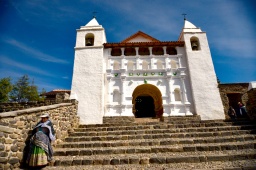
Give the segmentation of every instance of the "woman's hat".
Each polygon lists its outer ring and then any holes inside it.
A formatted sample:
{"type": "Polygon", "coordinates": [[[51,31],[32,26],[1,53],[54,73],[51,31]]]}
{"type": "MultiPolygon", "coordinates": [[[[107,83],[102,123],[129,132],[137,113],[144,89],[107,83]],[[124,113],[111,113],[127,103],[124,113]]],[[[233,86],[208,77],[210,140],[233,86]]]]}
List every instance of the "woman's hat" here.
{"type": "Polygon", "coordinates": [[[49,117],[49,114],[47,113],[44,114],[40,116],[42,118],[49,117]]]}

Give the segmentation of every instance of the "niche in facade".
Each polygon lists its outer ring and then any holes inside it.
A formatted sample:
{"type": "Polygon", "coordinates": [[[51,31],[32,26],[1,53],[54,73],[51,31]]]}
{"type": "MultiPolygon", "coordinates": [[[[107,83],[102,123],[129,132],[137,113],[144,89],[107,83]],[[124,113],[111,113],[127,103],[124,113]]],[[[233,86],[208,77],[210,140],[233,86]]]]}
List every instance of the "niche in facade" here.
{"type": "Polygon", "coordinates": [[[179,88],[175,88],[174,93],[175,102],[176,101],[181,101],[181,96],[180,89],[179,88]]]}
{"type": "Polygon", "coordinates": [[[163,55],[164,53],[164,51],[162,47],[153,47],[152,52],[153,55],[163,55]]]}
{"type": "Polygon", "coordinates": [[[85,40],[85,46],[93,46],[94,44],[94,34],[90,33],[88,33],[87,35],[86,33],[85,40]]]}
{"type": "Polygon", "coordinates": [[[133,70],[134,68],[134,62],[132,61],[128,61],[127,66],[127,70],[133,70]]]}
{"type": "Polygon", "coordinates": [[[147,61],[143,61],[142,64],[142,70],[148,70],[149,64],[147,61]]]}
{"type": "Polygon", "coordinates": [[[120,63],[118,61],[114,61],[113,66],[113,70],[119,70],[120,68],[120,63]]]}
{"type": "Polygon", "coordinates": [[[194,51],[196,51],[200,50],[200,46],[199,39],[196,37],[191,37],[190,40],[191,45],[191,49],[194,51]]]}
{"type": "Polygon", "coordinates": [[[170,63],[172,69],[177,69],[177,62],[175,60],[171,60],[170,63]]]}
{"type": "Polygon", "coordinates": [[[113,92],[113,102],[120,103],[121,99],[121,96],[119,91],[115,89],[113,92]]]}
{"type": "Polygon", "coordinates": [[[121,56],[122,52],[121,54],[121,49],[119,48],[115,48],[111,49],[111,56],[121,56]]]}

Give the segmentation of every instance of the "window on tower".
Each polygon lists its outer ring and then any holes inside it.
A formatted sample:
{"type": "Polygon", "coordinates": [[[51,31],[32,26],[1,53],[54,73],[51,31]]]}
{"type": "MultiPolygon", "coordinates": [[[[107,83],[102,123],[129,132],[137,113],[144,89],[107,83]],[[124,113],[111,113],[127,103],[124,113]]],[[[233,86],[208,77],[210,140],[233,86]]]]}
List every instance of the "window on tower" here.
{"type": "Polygon", "coordinates": [[[200,45],[199,41],[197,37],[191,37],[190,41],[191,45],[192,51],[196,51],[200,50],[200,45]]]}
{"type": "Polygon", "coordinates": [[[85,46],[93,46],[94,44],[94,34],[90,33],[88,33],[87,35],[86,33],[85,40],[85,46]]]}

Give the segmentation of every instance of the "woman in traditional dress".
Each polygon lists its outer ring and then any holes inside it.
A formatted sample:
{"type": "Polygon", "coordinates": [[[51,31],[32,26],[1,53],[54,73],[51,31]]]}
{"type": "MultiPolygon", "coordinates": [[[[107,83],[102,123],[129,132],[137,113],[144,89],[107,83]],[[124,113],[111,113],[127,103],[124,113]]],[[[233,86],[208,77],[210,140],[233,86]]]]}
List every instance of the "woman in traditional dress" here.
{"type": "Polygon", "coordinates": [[[41,116],[41,121],[37,123],[32,132],[32,136],[30,140],[29,151],[28,156],[26,161],[29,166],[32,167],[36,167],[45,166],[49,163],[48,162],[52,160],[53,152],[51,145],[51,141],[55,141],[55,132],[52,123],[49,119],[49,113],[48,115],[47,113],[41,116]]]}

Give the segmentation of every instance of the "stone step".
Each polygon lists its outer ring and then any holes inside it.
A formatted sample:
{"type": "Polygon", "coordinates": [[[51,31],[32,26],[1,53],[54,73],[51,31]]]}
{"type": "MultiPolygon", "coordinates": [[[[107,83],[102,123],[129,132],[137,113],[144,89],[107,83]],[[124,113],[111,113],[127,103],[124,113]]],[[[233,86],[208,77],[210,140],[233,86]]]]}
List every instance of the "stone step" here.
{"type": "Polygon", "coordinates": [[[247,134],[243,135],[239,134],[238,135],[226,136],[205,137],[201,137],[181,138],[170,138],[158,140],[158,139],[132,140],[122,140],[102,141],[96,141],[76,142],[64,142],[60,144],[57,145],[56,148],[81,148],[100,147],[109,147],[130,146],[146,146],[159,145],[157,146],[164,145],[187,144],[211,143],[217,143],[230,142],[241,141],[239,142],[246,141],[252,141],[256,139],[255,135],[247,134]]]}
{"type": "Polygon", "coordinates": [[[181,144],[166,145],[142,146],[124,146],[108,148],[107,147],[79,148],[55,148],[54,151],[54,156],[81,156],[88,155],[86,156],[97,155],[108,155],[123,154],[127,155],[128,154],[149,153],[163,153],[182,152],[186,152],[190,151],[194,152],[199,151],[219,151],[232,150],[251,149],[255,149],[256,147],[256,140],[251,140],[253,141],[235,142],[215,143],[211,143],[201,144],[203,143],[196,144],[190,145],[192,144],[181,144]]]}
{"type": "Polygon", "coordinates": [[[161,164],[133,164],[111,165],[85,165],[63,166],[55,166],[57,167],[50,166],[43,169],[45,170],[114,170],[166,170],[182,170],[186,169],[193,170],[191,169],[202,170],[255,170],[256,164],[256,160],[250,160],[245,160],[223,161],[211,161],[196,163],[189,163],[183,162],[179,163],[161,164]]]}
{"type": "MultiPolygon", "coordinates": [[[[133,116],[115,116],[113,117],[103,117],[103,123],[105,124],[110,123],[112,124],[123,123],[121,124],[126,123],[143,122],[154,122],[158,121],[159,123],[159,119],[151,118],[136,118],[133,116]]],[[[164,117],[164,120],[167,121],[187,121],[196,120],[200,120],[200,116],[167,116],[169,117],[164,117]]]]}
{"type": "Polygon", "coordinates": [[[254,160],[255,164],[256,153],[255,149],[244,149],[237,152],[233,150],[215,151],[210,151],[204,152],[206,151],[189,152],[183,151],[185,152],[159,153],[144,153],[142,154],[138,153],[135,155],[122,154],[110,155],[101,155],[79,156],[73,156],[67,157],[59,156],[55,156],[52,165],[57,166],[67,166],[88,165],[86,166],[95,165],[130,165],[137,164],[137,165],[141,164],[145,165],[164,164],[191,163],[200,163],[220,161],[224,162],[225,161],[233,161],[250,160],[254,160]]]}
{"type": "Polygon", "coordinates": [[[117,129],[107,128],[95,131],[88,130],[84,129],[75,129],[75,131],[69,134],[70,138],[72,136],[98,136],[117,135],[127,135],[146,134],[157,134],[168,133],[193,132],[216,132],[220,131],[237,130],[252,130],[252,134],[254,129],[256,129],[256,125],[244,125],[242,126],[232,126],[212,127],[200,127],[178,128],[174,128],[166,126],[162,126],[154,127],[147,126],[139,128],[140,127],[130,128],[119,128],[117,129]]]}
{"type": "Polygon", "coordinates": [[[212,127],[231,126],[245,126],[247,125],[256,126],[256,123],[254,122],[234,122],[236,123],[230,122],[210,122],[206,123],[198,122],[193,122],[191,123],[167,123],[147,124],[123,124],[118,126],[106,125],[97,126],[81,125],[76,129],[74,130],[80,129],[84,131],[106,131],[123,130],[127,130],[146,129],[153,129],[168,128],[166,129],[173,128],[182,128],[201,127],[212,127]]]}
{"type": "MultiPolygon", "coordinates": [[[[87,136],[83,135],[79,136],[72,136],[65,138],[65,142],[73,142],[92,141],[107,141],[126,140],[145,139],[160,139],[179,138],[183,138],[202,137],[209,137],[222,136],[241,135],[247,134],[251,134],[256,130],[236,130],[220,131],[200,132],[193,132],[171,133],[173,132],[168,133],[168,130],[165,132],[149,134],[133,132],[129,135],[123,135],[122,133],[113,135],[108,135],[108,133],[104,134],[101,136],[87,136]],[[138,133],[136,134],[133,133],[138,133]]],[[[154,131],[152,132],[157,132],[155,131],[154,131]]]]}

